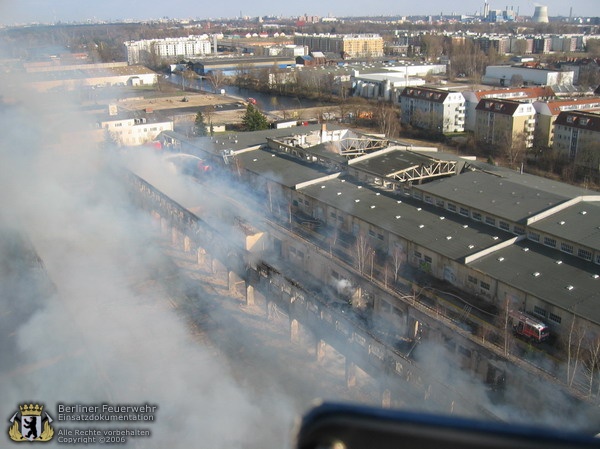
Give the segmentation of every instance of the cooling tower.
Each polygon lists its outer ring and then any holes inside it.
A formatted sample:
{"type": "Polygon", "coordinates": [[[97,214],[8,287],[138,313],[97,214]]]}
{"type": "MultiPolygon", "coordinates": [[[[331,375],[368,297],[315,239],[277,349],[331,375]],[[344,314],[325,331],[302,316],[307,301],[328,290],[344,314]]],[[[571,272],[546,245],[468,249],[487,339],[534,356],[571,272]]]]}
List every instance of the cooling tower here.
{"type": "Polygon", "coordinates": [[[532,18],[532,21],[538,23],[547,23],[549,22],[548,15],[548,10],[547,6],[535,6],[535,10],[534,14],[532,18]]]}

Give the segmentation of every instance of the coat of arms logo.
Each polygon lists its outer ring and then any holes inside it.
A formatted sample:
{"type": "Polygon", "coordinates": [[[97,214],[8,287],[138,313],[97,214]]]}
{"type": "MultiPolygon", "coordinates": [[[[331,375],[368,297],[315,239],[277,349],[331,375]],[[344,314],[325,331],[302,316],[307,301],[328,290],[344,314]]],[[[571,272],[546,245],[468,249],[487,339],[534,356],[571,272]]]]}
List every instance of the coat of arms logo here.
{"type": "Polygon", "coordinates": [[[35,442],[39,441],[43,442],[51,440],[54,434],[54,431],[50,424],[54,421],[47,412],[43,412],[43,406],[36,404],[24,404],[19,406],[19,410],[10,418],[11,425],[8,432],[11,439],[17,442],[26,441],[35,442]]]}

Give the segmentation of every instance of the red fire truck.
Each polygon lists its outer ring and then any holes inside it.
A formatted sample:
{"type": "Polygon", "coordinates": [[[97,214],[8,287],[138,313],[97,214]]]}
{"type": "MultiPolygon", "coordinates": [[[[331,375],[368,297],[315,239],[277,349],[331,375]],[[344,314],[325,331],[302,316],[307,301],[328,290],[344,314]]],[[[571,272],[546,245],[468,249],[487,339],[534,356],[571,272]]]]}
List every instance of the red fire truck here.
{"type": "Polygon", "coordinates": [[[521,336],[538,343],[546,340],[549,338],[550,334],[549,330],[546,324],[526,313],[521,311],[510,311],[509,315],[512,325],[514,334],[521,336]]]}

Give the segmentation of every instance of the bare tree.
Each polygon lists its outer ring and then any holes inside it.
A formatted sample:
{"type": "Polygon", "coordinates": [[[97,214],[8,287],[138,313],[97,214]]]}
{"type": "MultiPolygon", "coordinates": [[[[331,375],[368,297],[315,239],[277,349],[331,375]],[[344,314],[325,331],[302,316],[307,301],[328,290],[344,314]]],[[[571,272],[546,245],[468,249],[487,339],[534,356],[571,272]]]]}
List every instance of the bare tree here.
{"type": "Polygon", "coordinates": [[[581,353],[581,349],[585,336],[585,326],[576,325],[577,318],[574,312],[573,316],[567,342],[567,385],[571,388],[578,372],[581,353]]]}
{"type": "Polygon", "coordinates": [[[225,82],[226,77],[223,72],[224,71],[219,70],[216,70],[212,71],[208,74],[207,78],[214,92],[217,93],[224,84],[225,82]]]}
{"type": "Polygon", "coordinates": [[[406,254],[401,245],[395,244],[391,255],[391,259],[393,264],[394,272],[393,270],[394,276],[394,282],[397,282],[398,278],[398,274],[406,260],[406,254]]]}
{"type": "MultiPolygon", "coordinates": [[[[597,376],[597,367],[600,362],[600,336],[597,335],[592,338],[589,341],[587,357],[583,362],[586,374],[588,377],[588,394],[590,397],[593,395],[594,383],[595,379],[597,376]]],[[[600,391],[600,382],[598,385],[598,391],[600,391]]]]}
{"type": "Polygon", "coordinates": [[[397,108],[390,104],[379,100],[375,109],[375,119],[380,131],[387,136],[392,137],[397,136],[400,125],[399,112],[397,108]]]}
{"type": "Polygon", "coordinates": [[[357,268],[360,273],[364,273],[372,256],[373,249],[371,246],[369,238],[361,231],[356,238],[355,245],[355,260],[357,268]]]}

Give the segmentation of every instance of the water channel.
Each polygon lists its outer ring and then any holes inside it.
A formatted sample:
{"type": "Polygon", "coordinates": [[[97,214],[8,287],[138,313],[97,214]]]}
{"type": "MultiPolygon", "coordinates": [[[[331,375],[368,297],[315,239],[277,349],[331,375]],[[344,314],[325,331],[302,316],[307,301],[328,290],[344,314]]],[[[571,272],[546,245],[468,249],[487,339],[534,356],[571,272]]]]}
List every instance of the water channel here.
{"type": "MultiPolygon", "coordinates": [[[[245,101],[249,98],[254,98],[262,111],[269,111],[285,109],[297,109],[317,107],[329,105],[328,103],[307,99],[295,97],[275,95],[256,91],[252,89],[242,89],[236,86],[225,85],[220,90],[224,90],[224,95],[245,101]]],[[[185,79],[182,85],[182,76],[173,72],[168,78],[168,81],[178,85],[187,90],[213,93],[217,93],[210,84],[210,83],[202,78],[198,79],[185,79]]]]}

